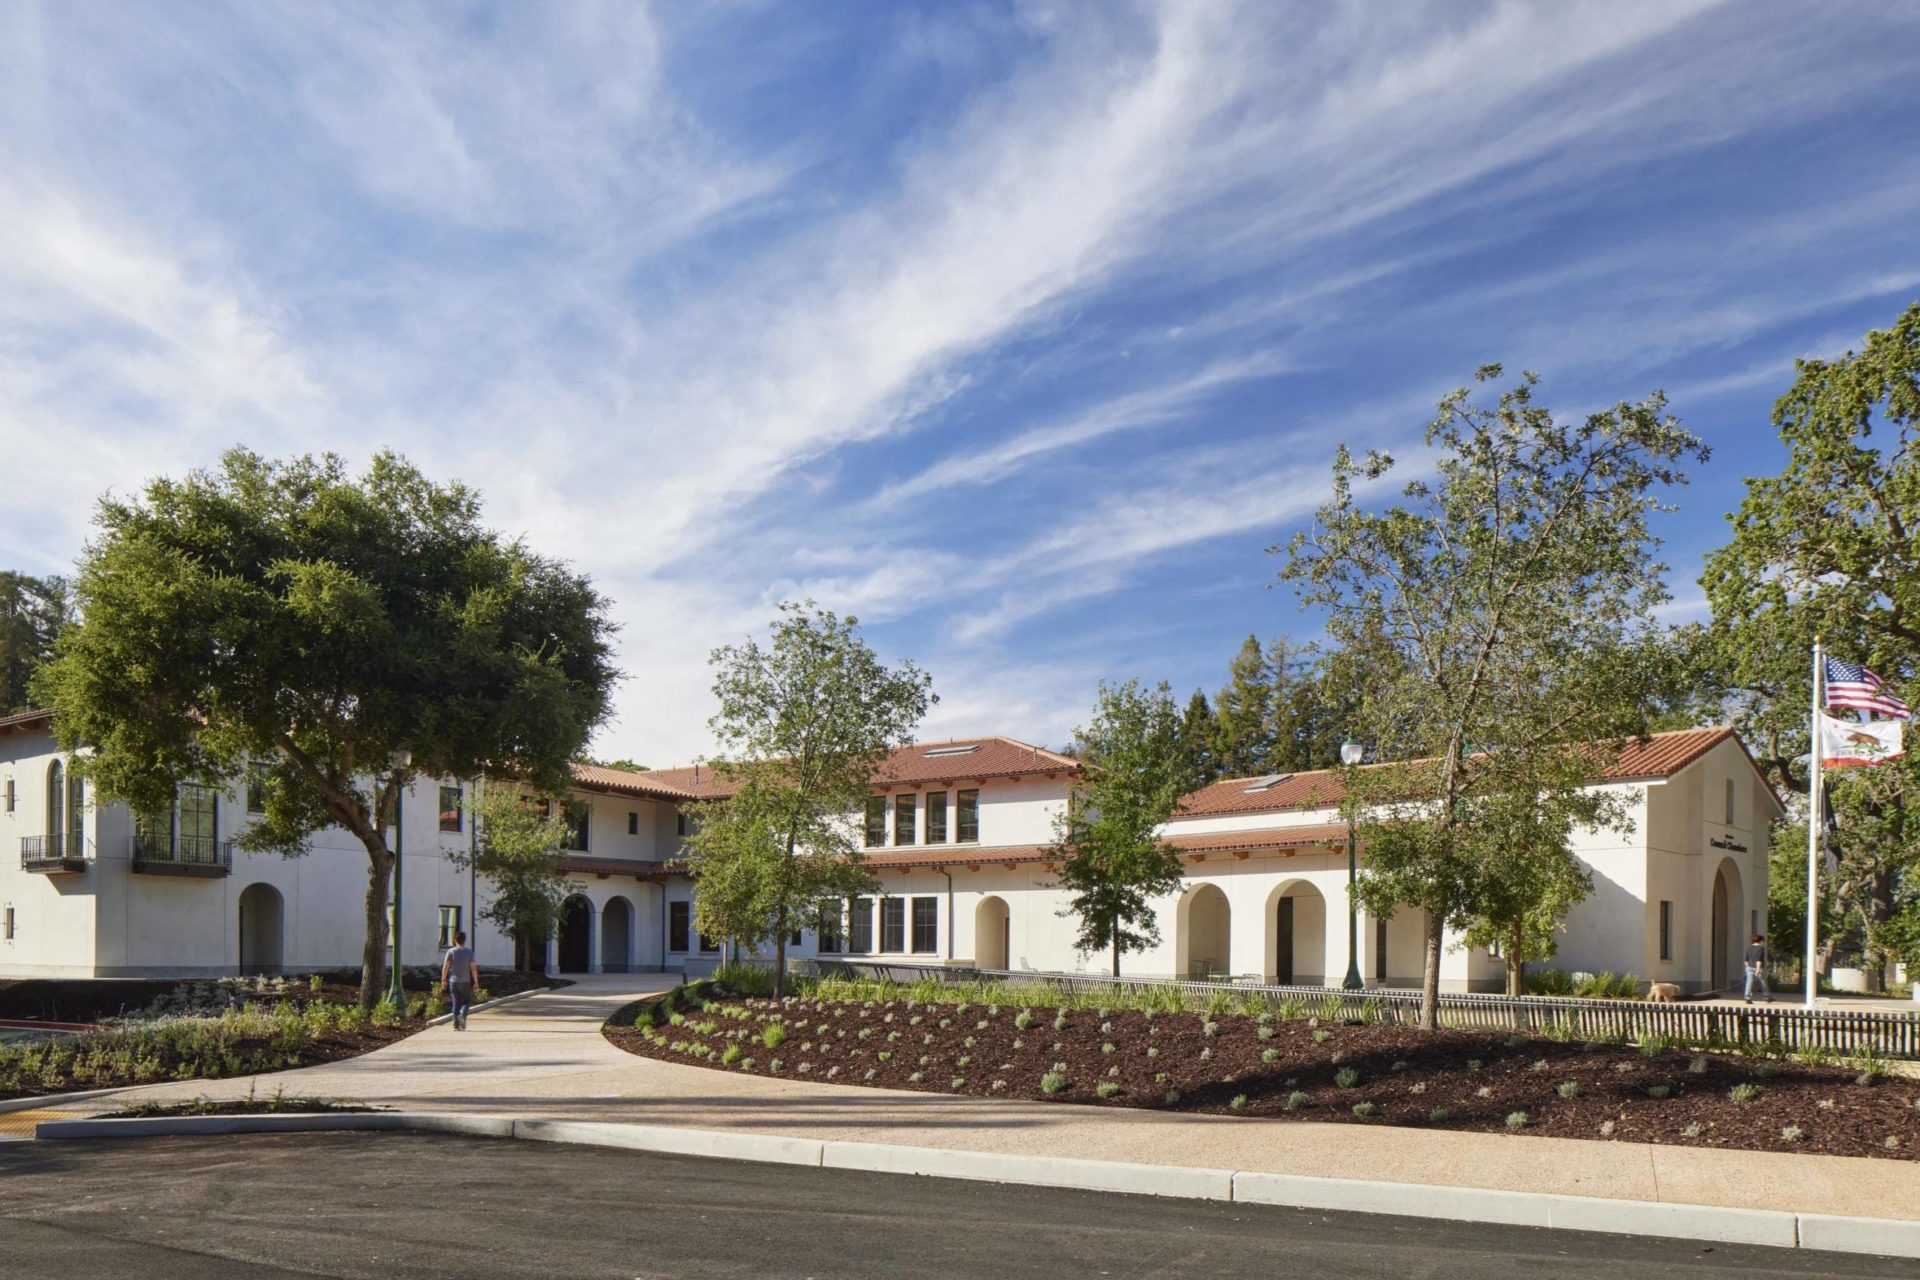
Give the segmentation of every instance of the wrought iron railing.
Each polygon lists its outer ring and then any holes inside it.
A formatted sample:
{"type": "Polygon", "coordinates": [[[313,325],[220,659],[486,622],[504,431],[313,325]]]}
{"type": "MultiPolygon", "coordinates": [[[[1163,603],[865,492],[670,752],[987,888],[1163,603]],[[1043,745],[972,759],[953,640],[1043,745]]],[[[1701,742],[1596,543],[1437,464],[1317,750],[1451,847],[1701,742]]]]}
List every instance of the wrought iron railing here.
{"type": "Polygon", "coordinates": [[[21,838],[21,865],[23,870],[82,869],[91,856],[92,843],[83,837],[67,833],[54,833],[45,835],[25,836],[21,838]]]}
{"type": "MultiPolygon", "coordinates": [[[[1438,998],[1439,1019],[1447,1028],[1515,1031],[1584,1040],[1635,1039],[1660,1036],[1695,1045],[1746,1046],[1791,1052],[1822,1051],[1843,1055],[1870,1052],[1886,1058],[1920,1059],[1920,1013],[1794,1007],[1781,1005],[1735,1006],[1697,1002],[1665,1003],[1443,992],[1438,998]]],[[[909,983],[923,979],[1039,985],[1066,993],[1131,992],[1175,988],[1211,998],[1217,992],[1242,1003],[1299,1001],[1306,1012],[1337,1019],[1363,1018],[1388,1024],[1410,1025],[1419,1017],[1420,991],[1394,988],[1345,989],[1257,983],[1014,971],[821,958],[811,963],[819,973],[909,983]]]]}
{"type": "Polygon", "coordinates": [[[135,870],[154,868],[165,869],[203,870],[214,872],[231,870],[233,842],[219,840],[215,837],[182,834],[177,836],[161,833],[142,833],[133,835],[131,843],[131,858],[135,870]]]}

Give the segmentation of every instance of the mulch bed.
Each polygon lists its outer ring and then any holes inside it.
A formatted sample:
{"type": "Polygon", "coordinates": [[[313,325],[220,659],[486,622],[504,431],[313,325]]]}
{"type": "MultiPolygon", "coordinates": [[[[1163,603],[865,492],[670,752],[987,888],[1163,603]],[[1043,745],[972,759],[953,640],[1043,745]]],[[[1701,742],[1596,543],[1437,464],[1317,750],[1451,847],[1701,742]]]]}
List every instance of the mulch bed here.
{"type": "Polygon", "coordinates": [[[1631,1046],[1560,1041],[1479,1031],[1423,1031],[1388,1026],[1220,1015],[1071,1011],[1056,1030],[1054,1008],[1033,1007],[1029,1028],[1016,1027],[1019,1008],[884,1001],[869,1004],[715,996],[706,1012],[689,1006],[680,1026],[660,1025],[665,1040],[710,1050],[708,1057],[649,1042],[633,1022],[650,1002],[638,1002],[607,1022],[604,1035],[634,1054],[710,1068],[768,1074],[777,1057],[782,1078],[989,1097],[1291,1120],[1407,1126],[1708,1147],[1912,1159],[1920,1152],[1920,1081],[1898,1076],[1859,1077],[1857,1070],[1674,1049],[1647,1056],[1631,1046]],[[761,1037],[776,1020],[785,1027],[786,1042],[769,1050],[761,1037]],[[1041,1082],[1057,1068],[1066,1085],[1050,1094],[1041,1082]],[[1743,1084],[1759,1091],[1751,1101],[1735,1101],[1730,1092],[1743,1084]],[[719,1054],[738,1044],[742,1061],[723,1067],[719,1054]],[[1105,1082],[1119,1087],[1104,1099],[1095,1091],[1105,1082]],[[1522,1111],[1527,1121],[1516,1131],[1508,1118],[1522,1111]],[[1352,1108],[1364,1101],[1375,1111],[1362,1118],[1352,1108]],[[1342,1070],[1358,1073],[1350,1086],[1338,1082],[1342,1070]]]}
{"type": "Polygon", "coordinates": [[[225,1100],[214,1100],[203,1097],[183,1102],[141,1103],[103,1117],[113,1119],[284,1114],[366,1114],[382,1109],[362,1104],[307,1097],[287,1097],[275,1095],[270,1097],[255,1097],[225,1100]]]}

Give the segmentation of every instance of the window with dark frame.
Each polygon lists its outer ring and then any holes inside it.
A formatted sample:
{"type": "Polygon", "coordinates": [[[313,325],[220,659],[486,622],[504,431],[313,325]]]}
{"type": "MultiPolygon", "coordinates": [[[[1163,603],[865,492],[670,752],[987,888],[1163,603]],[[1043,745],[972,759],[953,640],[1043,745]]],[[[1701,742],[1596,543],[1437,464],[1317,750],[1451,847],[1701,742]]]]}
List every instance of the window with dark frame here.
{"type": "Polygon", "coordinates": [[[247,813],[255,815],[265,814],[266,807],[267,766],[261,763],[254,763],[249,766],[247,773],[245,801],[247,813]]]}
{"type": "Polygon", "coordinates": [[[713,953],[720,950],[718,941],[703,933],[698,933],[697,938],[700,951],[704,953],[713,953]]]}
{"type": "Polygon", "coordinates": [[[11,905],[7,905],[4,910],[4,940],[11,941],[15,939],[15,908],[11,905]]]}
{"type": "Polygon", "coordinates": [[[215,860],[218,843],[218,792],[212,787],[189,783],[180,785],[177,792],[178,851],[182,861],[209,863],[215,860]]]}
{"type": "Polygon", "coordinates": [[[897,897],[886,897],[881,899],[881,930],[880,949],[882,953],[900,953],[906,951],[905,900],[897,897]]]}
{"type": "Polygon", "coordinates": [[[1736,781],[1731,777],[1725,780],[1725,825],[1731,826],[1735,825],[1736,813],[1736,781]]]}
{"type": "Polygon", "coordinates": [[[962,843],[977,843],[979,839],[979,792],[976,788],[957,792],[956,828],[958,841],[962,843]]]}
{"type": "Polygon", "coordinates": [[[922,954],[936,953],[938,949],[938,898],[929,896],[920,896],[912,899],[912,952],[922,954]]]}
{"type": "Polygon", "coordinates": [[[458,833],[463,830],[464,814],[463,788],[457,785],[449,787],[444,785],[439,787],[439,809],[438,820],[439,830],[444,833],[458,833]]]}
{"type": "Polygon", "coordinates": [[[688,815],[684,812],[676,812],[676,829],[679,836],[684,837],[689,834],[688,821],[688,815]]]}
{"type": "Polygon", "coordinates": [[[1662,961],[1672,961],[1672,901],[1662,899],[1659,904],[1659,941],[1660,945],[1659,956],[1662,961]]]}
{"type": "Polygon", "coordinates": [[[675,901],[668,904],[668,948],[671,953],[686,953],[689,949],[690,927],[690,903],[683,901],[675,901]]]}
{"type": "Polygon", "coordinates": [[[457,905],[442,905],[438,908],[439,916],[437,949],[444,951],[455,945],[454,935],[462,930],[462,908],[457,905]]]}
{"type": "Polygon", "coordinates": [[[569,801],[564,803],[563,812],[568,829],[568,849],[581,852],[589,852],[590,806],[587,802],[569,801]]]}
{"type": "Polygon", "coordinates": [[[864,829],[864,839],[866,847],[880,847],[886,843],[886,817],[887,801],[884,796],[869,796],[866,802],[864,829]]]}
{"type": "Polygon", "coordinates": [[[817,929],[817,950],[824,954],[837,954],[842,950],[843,934],[841,916],[845,905],[838,901],[822,902],[819,907],[817,929]]]}
{"type": "Polygon", "coordinates": [[[948,824],[947,793],[943,791],[928,792],[926,799],[926,844],[943,844],[948,842],[948,824]]]}
{"type": "Polygon", "coordinates": [[[902,794],[895,797],[894,810],[894,845],[913,845],[916,841],[916,826],[917,796],[912,794],[902,794]]]}
{"type": "Polygon", "coordinates": [[[796,948],[803,945],[803,930],[799,929],[795,929],[790,936],[789,945],[796,948]]]}
{"type": "Polygon", "coordinates": [[[639,832],[639,814],[634,811],[629,811],[627,829],[629,835],[637,835],[639,832]]]}
{"type": "Polygon", "coordinates": [[[870,954],[873,950],[873,900],[868,897],[857,897],[850,900],[847,952],[851,954],[870,954]]]}
{"type": "Polygon", "coordinates": [[[14,778],[10,777],[5,780],[5,811],[11,813],[15,811],[16,805],[16,786],[14,778]]]}

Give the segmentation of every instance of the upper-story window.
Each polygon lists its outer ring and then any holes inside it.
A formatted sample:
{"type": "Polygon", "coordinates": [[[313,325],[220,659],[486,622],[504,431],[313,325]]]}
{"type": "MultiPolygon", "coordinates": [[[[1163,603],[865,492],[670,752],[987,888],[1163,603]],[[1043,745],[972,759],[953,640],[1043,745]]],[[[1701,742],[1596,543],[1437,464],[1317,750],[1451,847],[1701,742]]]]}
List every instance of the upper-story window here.
{"type": "Polygon", "coordinates": [[[917,796],[910,794],[902,794],[895,797],[894,814],[894,845],[910,845],[916,842],[916,810],[917,796]]]}
{"type": "Polygon", "coordinates": [[[928,793],[926,797],[926,844],[948,843],[949,837],[947,802],[947,793],[942,791],[928,793]]]}
{"type": "Polygon", "coordinates": [[[639,814],[635,811],[629,811],[628,818],[627,831],[629,835],[637,835],[639,832],[639,814]]]}
{"type": "Polygon", "coordinates": [[[956,824],[958,841],[978,843],[979,839],[979,792],[976,788],[957,792],[956,824]]]}
{"type": "Polygon", "coordinates": [[[78,856],[84,855],[84,782],[57,758],[49,765],[47,777],[47,834],[50,853],[78,856]]]}
{"type": "MultiPolygon", "coordinates": [[[[46,832],[50,846],[57,845],[63,836],[65,828],[64,818],[66,794],[65,769],[62,761],[55,759],[48,766],[46,784],[46,832]]],[[[58,852],[50,848],[49,852],[58,852]]]]}
{"type": "Polygon", "coordinates": [[[885,796],[872,796],[867,799],[864,820],[864,842],[867,847],[877,847],[886,844],[886,816],[887,802],[885,796]]]}
{"type": "Polygon", "coordinates": [[[1730,777],[1725,780],[1724,795],[1725,825],[1735,825],[1736,815],[1736,781],[1730,777]]]}
{"type": "Polygon", "coordinates": [[[183,860],[213,860],[218,844],[218,793],[214,787],[188,783],[180,785],[177,795],[178,829],[178,850],[183,860]]]}
{"type": "Polygon", "coordinates": [[[262,762],[254,762],[249,765],[247,772],[245,794],[246,809],[249,814],[256,815],[264,814],[266,810],[268,775],[268,766],[262,762]]]}
{"type": "Polygon", "coordinates": [[[589,851],[590,806],[587,802],[569,801],[564,804],[563,811],[568,828],[567,849],[583,852],[589,851]]]}
{"type": "Polygon", "coordinates": [[[463,831],[463,812],[464,808],[462,787],[458,786],[443,786],[438,787],[439,797],[438,825],[441,832],[456,833],[463,831]]]}

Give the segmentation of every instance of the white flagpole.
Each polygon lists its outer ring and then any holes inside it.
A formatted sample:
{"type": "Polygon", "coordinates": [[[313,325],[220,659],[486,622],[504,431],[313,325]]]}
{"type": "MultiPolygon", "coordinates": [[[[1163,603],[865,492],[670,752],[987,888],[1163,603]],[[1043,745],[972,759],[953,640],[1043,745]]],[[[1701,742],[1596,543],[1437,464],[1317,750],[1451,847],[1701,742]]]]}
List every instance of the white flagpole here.
{"type": "Polygon", "coordinates": [[[1822,811],[1821,744],[1820,721],[1824,667],[1821,643],[1817,636],[1813,656],[1810,769],[1810,793],[1808,859],[1808,900],[1806,930],[1806,949],[1803,977],[1805,989],[1804,1008],[1814,1008],[1817,985],[1816,965],[1818,918],[1818,898],[1817,883],[1821,842],[1822,811]]]}

